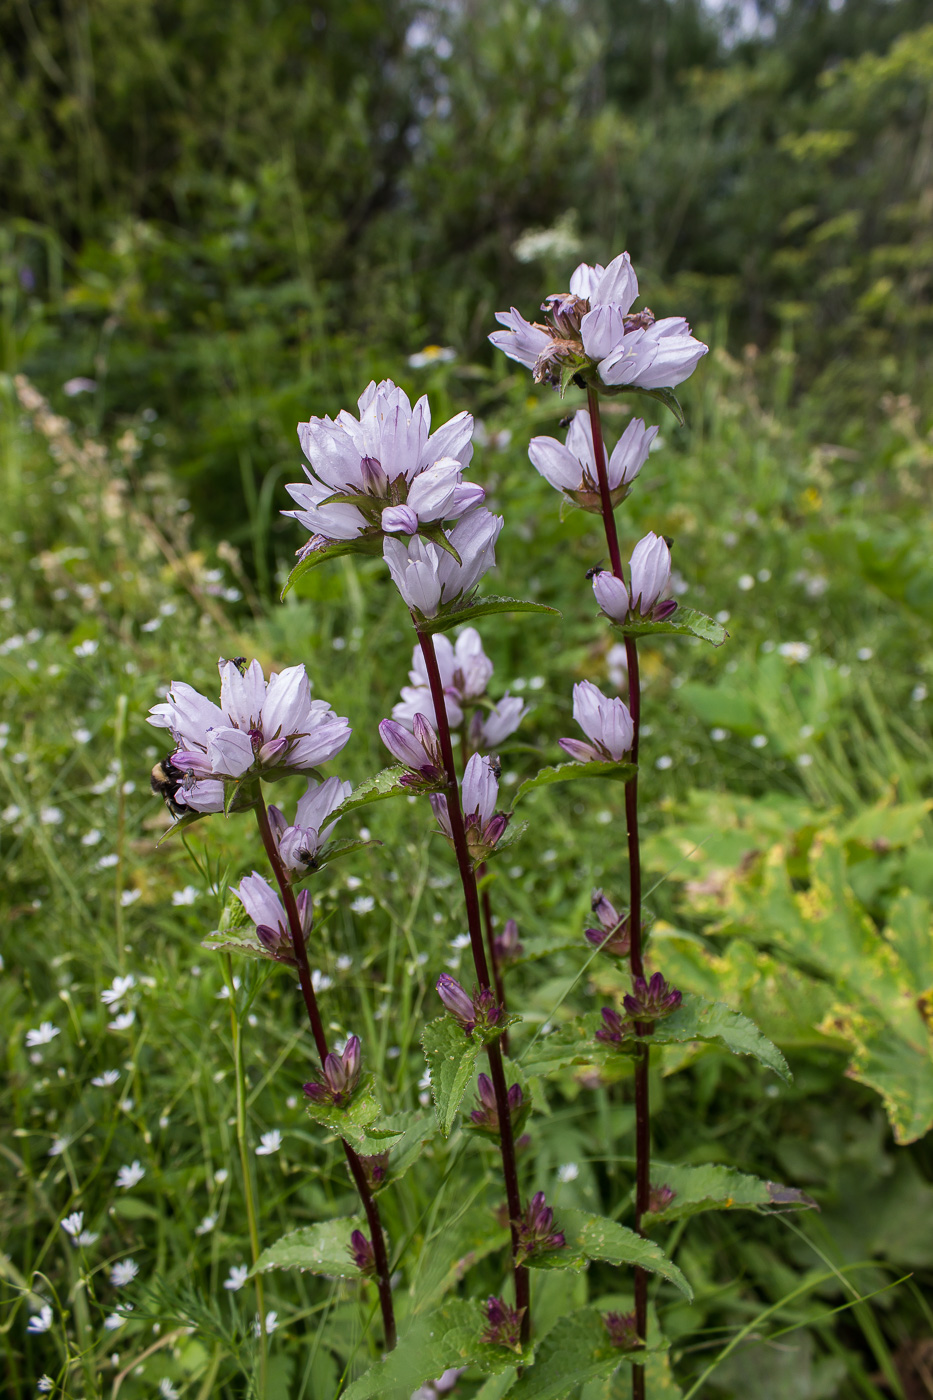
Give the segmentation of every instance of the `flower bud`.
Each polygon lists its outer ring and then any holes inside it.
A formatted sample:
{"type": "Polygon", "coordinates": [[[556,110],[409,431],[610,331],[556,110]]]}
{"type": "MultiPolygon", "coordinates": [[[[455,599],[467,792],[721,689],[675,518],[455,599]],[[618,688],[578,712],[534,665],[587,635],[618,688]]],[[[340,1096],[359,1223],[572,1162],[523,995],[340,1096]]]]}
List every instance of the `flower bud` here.
{"type": "Polygon", "coordinates": [[[604,1007],[601,1011],[604,1025],[595,1032],[595,1038],[602,1043],[608,1045],[621,1046],[625,1039],[629,1038],[635,1033],[631,1022],[624,1021],[617,1011],[612,1008],[604,1007]]]}
{"type": "Polygon", "coordinates": [[[522,956],[524,949],[518,937],[518,925],[514,919],[508,919],[502,933],[494,936],[493,943],[493,950],[497,962],[501,967],[517,960],[522,956]]]}
{"type": "Polygon", "coordinates": [[[648,1210],[653,1213],[659,1213],[667,1209],[675,1198],[676,1192],[666,1184],[650,1185],[648,1210]]]}
{"type": "Polygon", "coordinates": [[[621,1350],[632,1350],[638,1348],[641,1344],[637,1330],[636,1316],[634,1312],[624,1314],[612,1312],[603,1315],[603,1321],[609,1336],[611,1345],[621,1350]]]}
{"type": "Polygon", "coordinates": [[[371,1276],[375,1274],[376,1270],[375,1256],[372,1244],[368,1238],[359,1230],[354,1230],[351,1235],[351,1242],[348,1251],[355,1265],[364,1275],[371,1276]]]}
{"type": "Polygon", "coordinates": [[[381,1153],[364,1156],[360,1156],[359,1159],[364,1171],[368,1185],[372,1188],[378,1188],[385,1180],[391,1153],[387,1150],[381,1153]]]}
{"type": "Polygon", "coordinates": [[[609,954],[622,957],[628,956],[631,938],[629,918],[618,914],[611,902],[603,895],[602,890],[598,889],[593,892],[591,907],[601,926],[587,929],[584,936],[591,945],[609,954]]]}
{"type": "MultiPolygon", "coordinates": [[[[474,1126],[482,1131],[498,1136],[501,1128],[493,1083],[486,1074],[480,1074],[477,1081],[478,1095],[478,1107],[471,1111],[470,1119],[474,1126]]],[[[510,1119],[514,1125],[525,1106],[522,1089],[516,1082],[508,1090],[507,1098],[510,1119]]]]}
{"type": "Polygon", "coordinates": [[[437,978],[436,989],[446,1009],[469,1035],[476,1025],[473,1002],[461,985],[450,974],[444,973],[437,978]]]}
{"type": "Polygon", "coordinates": [[[312,1102],[342,1107],[350,1100],[359,1082],[361,1067],[360,1039],[353,1035],[349,1038],[342,1054],[328,1053],[323,1063],[320,1078],[307,1082],[303,1087],[305,1093],[312,1102]]]}
{"type": "Polygon", "coordinates": [[[486,1306],[487,1327],[479,1339],[483,1343],[500,1346],[521,1353],[521,1326],[525,1309],[514,1309],[497,1297],[490,1296],[486,1306]]]}
{"type": "Polygon", "coordinates": [[[664,1018],[670,1014],[682,1003],[682,993],[668,985],[660,972],[653,974],[649,982],[642,977],[638,977],[633,980],[633,990],[623,998],[623,1006],[634,1021],[651,1021],[664,1018]]]}
{"type": "Polygon", "coordinates": [[[549,1252],[564,1247],[566,1242],[563,1232],[553,1230],[553,1211],[547,1204],[544,1192],[538,1192],[533,1196],[517,1226],[519,1248],[515,1263],[523,1262],[533,1255],[549,1252]]]}

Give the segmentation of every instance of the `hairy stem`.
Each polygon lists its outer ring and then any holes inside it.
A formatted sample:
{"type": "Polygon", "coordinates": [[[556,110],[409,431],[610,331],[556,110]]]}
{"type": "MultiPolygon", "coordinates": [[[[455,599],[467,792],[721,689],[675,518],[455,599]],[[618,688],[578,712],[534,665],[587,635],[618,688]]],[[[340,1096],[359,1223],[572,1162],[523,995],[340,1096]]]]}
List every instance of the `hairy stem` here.
{"type": "MultiPolygon", "coordinates": [[[[464,895],[475,971],[480,989],[491,990],[489,967],[484,942],[480,905],[475,874],[467,843],[456,768],[443,688],[432,636],[421,631],[413,616],[418,640],[424,659],[433,702],[447,781],[446,797],[454,847],[464,895]]],[[[500,1149],[510,1222],[516,1305],[522,1312],[522,1342],[530,1336],[530,1284],[527,1267],[517,1262],[519,1247],[518,1228],[522,1213],[515,1147],[501,1045],[497,1040],[486,1047],[498,1114],[500,1133],[500,1149]]]]}
{"type": "MultiPolygon", "coordinates": [[[[504,1012],[508,1012],[501,967],[496,952],[492,910],[488,887],[483,886],[480,891],[481,908],[488,956],[493,978],[497,1003],[504,1012]]],[[[504,1054],[509,1056],[509,1037],[506,1029],[499,1040],[504,1054]]],[[[476,873],[478,881],[482,881],[486,873],[487,866],[483,863],[478,866],[476,873]]]]}
{"type": "MultiPolygon", "coordinates": [[[[294,891],[290,884],[271,829],[264,800],[260,794],[256,815],[262,841],[277,881],[288,919],[292,948],[299,974],[299,981],[312,1032],[322,1067],[328,1052],[328,1045],[313,986],[302,923],[294,891]]],[[[366,1213],[375,1260],[376,1278],[383,1321],[386,1350],[392,1350],[396,1344],[397,1336],[390,1282],[390,1267],[379,1210],[366,1178],[365,1171],[359,1157],[346,1141],[341,1141],[349,1168],[366,1213]]]]}
{"type": "MultiPolygon", "coordinates": [[[[640,843],[638,819],[638,771],[624,786],[630,888],[629,909],[630,941],[630,964],[632,977],[643,977],[640,843]]],[[[635,1066],[636,1166],[635,1230],[642,1235],[641,1220],[649,1204],[651,1143],[649,1101],[649,1073],[650,1047],[646,1041],[635,1066]]],[[[588,392],[588,405],[605,534],[614,576],[625,581],[606,464],[597,392],[591,387],[588,392]]],[[[629,708],[633,724],[632,762],[637,765],[639,749],[641,704],[638,656],[635,638],[627,635],[625,641],[629,686],[629,708]]],[[[636,1327],[640,1338],[646,1340],[648,1273],[636,1266],[634,1279],[636,1327]]],[[[633,1400],[645,1400],[645,1375],[643,1366],[633,1366],[633,1400]]],[[[650,1023],[638,1023],[635,1028],[641,1036],[650,1036],[652,1028],[650,1023]]]]}

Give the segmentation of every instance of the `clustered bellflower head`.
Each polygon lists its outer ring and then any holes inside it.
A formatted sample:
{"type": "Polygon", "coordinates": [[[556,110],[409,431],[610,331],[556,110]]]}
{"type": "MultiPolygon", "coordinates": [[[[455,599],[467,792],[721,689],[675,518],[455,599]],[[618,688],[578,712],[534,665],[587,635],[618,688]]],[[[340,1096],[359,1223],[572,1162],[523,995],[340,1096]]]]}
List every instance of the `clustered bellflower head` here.
{"type": "Polygon", "coordinates": [[[333,831],[337,820],[327,823],[327,818],[351,795],[352,785],[333,776],[322,783],[310,778],[306,791],[297,803],[295,823],[290,826],[279,807],[270,804],[268,811],[270,825],[278,846],[279,855],[287,870],[301,874],[314,868],[317,857],[333,831]]]}
{"type": "Polygon", "coordinates": [[[398,780],[413,793],[436,792],[447,784],[442,752],[437,734],[428,719],[419,712],[413,718],[411,731],[396,720],[382,720],[379,725],[380,736],[389,752],[409,770],[398,780]]]}
{"type": "Polygon", "coordinates": [[[661,1019],[671,1014],[682,1003],[682,993],[678,990],[670,987],[660,972],[655,972],[648,982],[642,977],[633,978],[633,993],[623,996],[623,1006],[632,1019],[643,1022],[661,1019]]]}
{"type": "MultiPolygon", "coordinates": [[[[495,749],[517,728],[528,709],[520,699],[507,694],[493,705],[486,698],[486,690],[493,673],[493,663],[484,652],[481,637],[474,627],[465,627],[454,643],[442,632],[434,637],[435,652],[444,693],[448,722],[452,730],[460,729],[466,708],[481,705],[484,709],[477,709],[469,726],[468,741],[474,751],[495,749]]],[[[415,715],[421,713],[436,727],[437,721],[425,663],[420,647],[416,645],[413,654],[408,686],[402,688],[400,701],[393,708],[392,719],[412,730],[415,715]]]]}
{"type": "Polygon", "coordinates": [[[330,1051],[325,1058],[320,1076],[304,1085],[303,1092],[315,1104],[326,1104],[341,1107],[349,1101],[358,1085],[361,1072],[361,1043],[356,1035],[351,1034],[341,1055],[330,1051]]]}
{"type": "MultiPolygon", "coordinates": [[[[240,901],[256,928],[257,937],[264,948],[279,961],[294,964],[291,939],[287,914],[281,900],[264,877],[255,871],[244,879],[230,892],[240,901]]],[[[311,931],[313,915],[309,892],[304,890],[297,895],[297,904],[305,937],[311,931]]]]}
{"type": "Polygon", "coordinates": [[[571,738],[561,738],[558,742],[571,758],[579,762],[606,761],[619,761],[631,750],[634,737],[633,722],[628,708],[620,698],[607,698],[593,682],[583,681],[573,687],[573,717],[591,742],[587,743],[571,738]]]}
{"type": "MultiPolygon", "coordinates": [[[[490,1078],[482,1072],[477,1079],[478,1105],[470,1113],[470,1121],[478,1130],[497,1136],[500,1132],[500,1124],[494,1087],[490,1078]]],[[[520,1085],[516,1083],[508,1088],[507,1099],[510,1119],[514,1128],[520,1127],[520,1121],[526,1116],[527,1108],[520,1085]]]]}
{"type": "Polygon", "coordinates": [[[552,1251],[564,1247],[566,1242],[563,1232],[553,1230],[554,1217],[552,1209],[546,1205],[546,1198],[544,1192],[537,1192],[531,1199],[521,1219],[517,1224],[519,1241],[516,1263],[521,1263],[533,1256],[552,1251]]]}
{"type": "MultiPolygon", "coordinates": [[[[473,862],[477,864],[487,859],[506,830],[511,814],[495,813],[495,807],[498,796],[498,780],[493,761],[487,756],[473,754],[466,764],[461,785],[461,803],[468,850],[473,862]]],[[[452,845],[453,841],[447,798],[435,793],[429,799],[440,829],[452,845]]]]}
{"type": "Polygon", "coordinates": [[[184,682],[173,682],[165,702],[150,710],[149,724],[170,730],[177,747],[171,758],[172,769],[184,775],[174,795],[174,802],[203,813],[224,810],[224,781],[258,777],[277,778],[310,770],[336,756],[348,742],[351,731],[348,719],[336,715],[328,702],[312,699],[310,683],[303,664],[273,673],[267,683],[258,661],[220,660],[221,690],[219,707],[184,682]]]}
{"type": "Polygon", "coordinates": [[[590,928],[585,931],[585,937],[590,944],[606,953],[621,957],[627,957],[630,951],[631,933],[628,916],[620,915],[600,888],[593,891],[591,909],[599,922],[600,928],[590,928]]]}
{"type": "Polygon", "coordinates": [[[638,1335],[636,1317],[634,1312],[624,1314],[616,1312],[610,1312],[603,1315],[603,1322],[606,1328],[611,1345],[622,1350],[633,1350],[641,1346],[641,1341],[638,1335]]]}
{"type": "Polygon", "coordinates": [[[525,1309],[514,1309],[498,1297],[490,1296],[486,1306],[487,1326],[480,1338],[481,1343],[502,1346],[519,1353],[521,1352],[521,1327],[525,1309]]]}
{"type": "Polygon", "coordinates": [[[383,555],[397,589],[409,608],[426,619],[435,618],[442,608],[466,602],[483,575],[495,565],[495,545],[504,519],[480,507],[469,511],[445,536],[459,558],[439,545],[413,535],[406,543],[391,536],[384,539],[383,555]]]}
{"type": "MultiPolygon", "coordinates": [[[[585,408],[576,412],[570,424],[565,445],[548,436],[535,437],[530,441],[528,455],[537,471],[556,489],[562,492],[584,510],[600,514],[602,509],[589,412],[585,408]]],[[[658,427],[646,428],[644,421],[636,418],[631,420],[607,460],[607,477],[612,504],[616,506],[629,494],[631,486],[648,457],[651,444],[658,432],[658,427]]]]}
{"type": "Polygon", "coordinates": [[[593,588],[596,599],[605,614],[614,621],[621,623],[628,621],[665,621],[676,611],[677,601],[663,597],[670,585],[672,564],[670,549],[664,538],[651,532],[635,546],[630,563],[630,589],[609,571],[601,570],[593,577],[593,588]]]}
{"type": "Polygon", "coordinates": [[[605,1007],[601,1009],[603,1024],[595,1033],[595,1038],[605,1045],[618,1047],[633,1036],[634,1030],[632,1023],[624,1020],[614,1008],[605,1007]]]}
{"type": "Polygon", "coordinates": [[[368,537],[369,547],[377,549],[383,534],[413,535],[421,528],[455,520],[482,503],[485,491],[477,485],[462,482],[462,473],[471,461],[473,417],[464,411],[431,434],[431,414],[426,396],[413,406],[403,391],[389,380],[370,384],[358,401],[359,420],[343,410],[335,418],[314,418],[298,425],[299,442],[313,470],[304,469],[309,481],[286,486],[299,509],[283,512],[295,518],[312,533],[302,555],[328,548],[332,543],[368,537]]]}
{"type": "Polygon", "coordinates": [[[486,988],[480,990],[474,989],[472,998],[459,983],[447,973],[441,973],[436,984],[436,989],[447,1011],[462,1028],[467,1036],[471,1036],[474,1030],[486,1031],[495,1028],[502,1019],[502,1009],[496,1004],[492,991],[486,988]]]}
{"type": "Polygon", "coordinates": [[[494,332],[488,339],[511,358],[532,370],[536,382],[547,383],[562,390],[571,377],[604,389],[627,386],[648,391],[673,387],[688,378],[708,348],[692,336],[687,321],[679,316],[657,320],[649,309],[631,312],[638,295],[638,282],[627,251],[606,266],[581,264],[570,277],[570,291],[550,295],[540,307],[549,317],[546,323],[528,323],[515,308],[496,317],[505,330],[494,332]]]}

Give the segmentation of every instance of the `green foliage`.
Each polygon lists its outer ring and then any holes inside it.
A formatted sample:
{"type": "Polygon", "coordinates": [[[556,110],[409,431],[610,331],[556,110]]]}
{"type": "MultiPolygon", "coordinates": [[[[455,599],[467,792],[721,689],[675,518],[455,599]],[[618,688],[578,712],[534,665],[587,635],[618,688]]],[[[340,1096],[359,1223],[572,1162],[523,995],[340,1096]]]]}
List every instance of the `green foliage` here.
{"type": "Polygon", "coordinates": [[[254,1265],[254,1272],[262,1273],[274,1270],[296,1270],[331,1276],[359,1278],[360,1272],[352,1257],[351,1236],[353,1232],[366,1227],[363,1218],[333,1219],[290,1232],[263,1251],[254,1265]]]}
{"type": "Polygon", "coordinates": [[[515,806],[527,793],[541,787],[570,781],[581,778],[609,778],[624,782],[634,776],[637,770],[633,764],[627,762],[597,761],[588,762],[569,762],[543,769],[520,785],[513,800],[515,806]]]}
{"type": "Polygon", "coordinates": [[[670,619],[659,621],[639,619],[612,624],[612,630],[624,635],[639,637],[655,635],[679,635],[690,636],[710,642],[714,646],[721,646],[729,635],[721,624],[693,609],[679,607],[670,619]]]}
{"type": "Polygon", "coordinates": [[[674,1192],[674,1199],[660,1210],[649,1211],[644,1219],[645,1228],[686,1218],[706,1210],[814,1208],[815,1203],[800,1190],[761,1180],[727,1167],[714,1164],[692,1167],[652,1162],[652,1185],[666,1186],[674,1192]]]}
{"type": "Polygon", "coordinates": [[[653,1044],[664,1045],[704,1042],[719,1044],[734,1054],[752,1056],[784,1079],[789,1080],[791,1076],[785,1058],[774,1044],[770,1042],[748,1018],[720,1002],[709,1002],[694,994],[686,993],[680,1005],[668,1016],[654,1024],[652,1038],[653,1044]]]}

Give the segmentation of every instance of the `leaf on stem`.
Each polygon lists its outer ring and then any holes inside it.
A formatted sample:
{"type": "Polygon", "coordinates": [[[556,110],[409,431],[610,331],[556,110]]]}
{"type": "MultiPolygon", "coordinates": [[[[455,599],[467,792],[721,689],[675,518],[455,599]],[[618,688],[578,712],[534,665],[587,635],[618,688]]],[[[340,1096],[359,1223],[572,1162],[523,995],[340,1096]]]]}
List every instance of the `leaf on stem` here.
{"type": "Polygon", "coordinates": [[[202,939],[201,946],[210,951],[225,953],[239,953],[246,956],[282,963],[291,962],[289,958],[278,958],[260,942],[256,932],[256,928],[243,905],[238,899],[231,897],[226,902],[220,919],[218,929],[209,933],[202,939]]]}
{"type": "Polygon", "coordinates": [[[722,645],[729,635],[725,628],[713,619],[693,609],[679,606],[672,617],[664,621],[641,620],[610,624],[613,630],[621,634],[636,637],[651,635],[689,635],[711,643],[715,647],[722,645]]]}
{"type": "Polygon", "coordinates": [[[329,561],[344,555],[358,553],[374,555],[382,553],[382,534],[378,533],[353,540],[336,542],[323,549],[312,551],[303,558],[290,573],[280,596],[283,601],[291,589],[310,571],[329,561]]]}
{"type": "Polygon", "coordinates": [[[400,778],[409,771],[404,765],[399,764],[387,768],[359,783],[350,794],[330,815],[331,820],[357,808],[398,795],[410,795],[410,790],[401,783],[400,778]]]}
{"type": "Polygon", "coordinates": [[[209,814],[190,810],[183,815],[175,819],[172,824],[157,841],[157,848],[180,831],[201,820],[209,814]]]}
{"type": "Polygon", "coordinates": [[[720,1002],[711,1002],[692,993],[684,993],[681,1005],[669,1016],[654,1023],[654,1031],[650,1041],[658,1045],[688,1043],[694,1041],[718,1043],[734,1054],[753,1056],[788,1082],[793,1080],[788,1065],[780,1050],[764,1036],[751,1020],[720,1002]]]}
{"type": "Polygon", "coordinates": [[[431,1088],[438,1125],[444,1136],[449,1136],[461,1102],[473,1080],[477,1060],[484,1046],[478,1036],[469,1036],[449,1016],[442,1016],[426,1025],[421,1039],[431,1076],[431,1088]]]}
{"type": "Polygon", "coordinates": [[[385,1151],[401,1136],[402,1130],[386,1129],[376,1124],[382,1115],[381,1106],[375,1094],[375,1076],[366,1075],[356,1090],[350,1103],[345,1106],[309,1101],[305,1104],[307,1114],[316,1122],[347,1142],[358,1154],[370,1155],[385,1151]]]}
{"type": "Polygon", "coordinates": [[[488,1325],[481,1303],[464,1300],[451,1300],[441,1308],[418,1318],[410,1329],[401,1337],[397,1347],[344,1391],[344,1400],[408,1400],[413,1391],[454,1367],[474,1366],[485,1374],[503,1373],[516,1365],[516,1354],[504,1347],[484,1343],[480,1339],[488,1325]]]}
{"type": "Polygon", "coordinates": [[[626,1352],[613,1345],[601,1313],[596,1308],[588,1307],[574,1312],[560,1319],[537,1345],[534,1365],[528,1368],[508,1394],[516,1400],[562,1400],[565,1396],[576,1393],[580,1384],[610,1375],[623,1361],[633,1362],[645,1360],[656,1348],[641,1348],[636,1351],[626,1352]]]}
{"type": "Polygon", "coordinates": [[[418,626],[420,631],[429,634],[443,632],[462,624],[472,624],[477,618],[494,613],[525,613],[548,614],[558,617],[562,615],[557,609],[532,601],[503,597],[493,596],[479,599],[464,606],[455,607],[453,611],[443,613],[433,618],[419,619],[418,626]]]}
{"type": "Polygon", "coordinates": [[[671,1202],[661,1210],[647,1212],[643,1218],[643,1225],[649,1229],[654,1225],[678,1220],[709,1210],[748,1209],[769,1212],[791,1209],[818,1209],[815,1201],[800,1190],[757,1178],[723,1165],[707,1164],[700,1166],[673,1166],[658,1162],[651,1162],[651,1182],[654,1189],[665,1185],[674,1193],[671,1202]]]}
{"type": "Polygon", "coordinates": [[[250,1277],[277,1269],[302,1271],[339,1277],[361,1277],[360,1270],[354,1262],[351,1252],[351,1236],[354,1230],[366,1231],[368,1227],[362,1217],[332,1219],[289,1232],[261,1253],[250,1273],[250,1277]]]}
{"type": "Polygon", "coordinates": [[[419,1157],[423,1148],[437,1132],[437,1125],[433,1118],[409,1110],[383,1117],[367,1131],[370,1140],[375,1133],[399,1134],[393,1138],[382,1139],[382,1145],[374,1147],[376,1153],[388,1151],[389,1157],[382,1180],[373,1183],[372,1189],[374,1195],[400,1180],[419,1157]]]}
{"type": "Polygon", "coordinates": [[[626,782],[637,774],[637,765],[623,761],[616,762],[608,761],[575,762],[570,761],[553,767],[544,768],[520,785],[513,801],[513,807],[530,791],[548,785],[565,782],[580,778],[609,778],[619,781],[626,782]]]}
{"type": "Polygon", "coordinates": [[[531,1255],[527,1260],[529,1267],[553,1269],[582,1267],[584,1260],[597,1260],[616,1265],[624,1264],[639,1267],[662,1276],[690,1300],[694,1295],[685,1276],[657,1245],[610,1219],[572,1208],[558,1208],[555,1212],[554,1226],[565,1234],[565,1247],[531,1255]]]}

